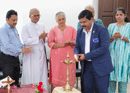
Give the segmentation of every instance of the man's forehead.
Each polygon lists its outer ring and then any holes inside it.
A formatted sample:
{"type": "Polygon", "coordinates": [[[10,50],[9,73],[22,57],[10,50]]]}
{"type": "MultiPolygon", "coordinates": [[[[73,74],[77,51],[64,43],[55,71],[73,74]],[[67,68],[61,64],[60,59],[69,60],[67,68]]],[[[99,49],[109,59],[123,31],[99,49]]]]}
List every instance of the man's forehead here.
{"type": "Polygon", "coordinates": [[[38,10],[35,10],[31,11],[31,14],[39,14],[39,11],[38,10]]]}
{"type": "Polygon", "coordinates": [[[17,15],[11,15],[10,19],[16,19],[17,17],[17,15]]]}
{"type": "Polygon", "coordinates": [[[88,19],[86,18],[85,16],[84,18],[80,18],[79,21],[84,21],[88,19]]]}
{"type": "Polygon", "coordinates": [[[59,15],[58,18],[65,18],[65,16],[63,15],[59,15]]]}

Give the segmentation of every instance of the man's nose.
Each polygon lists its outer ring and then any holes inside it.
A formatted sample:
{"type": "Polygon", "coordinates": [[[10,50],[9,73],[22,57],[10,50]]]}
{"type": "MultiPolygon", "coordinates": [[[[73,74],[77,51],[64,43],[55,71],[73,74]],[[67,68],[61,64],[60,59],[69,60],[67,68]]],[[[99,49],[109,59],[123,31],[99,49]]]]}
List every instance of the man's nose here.
{"type": "Polygon", "coordinates": [[[85,25],[83,24],[85,23],[81,23],[81,26],[85,25]]]}
{"type": "Polygon", "coordinates": [[[17,20],[15,20],[14,23],[17,23],[17,20]]]}

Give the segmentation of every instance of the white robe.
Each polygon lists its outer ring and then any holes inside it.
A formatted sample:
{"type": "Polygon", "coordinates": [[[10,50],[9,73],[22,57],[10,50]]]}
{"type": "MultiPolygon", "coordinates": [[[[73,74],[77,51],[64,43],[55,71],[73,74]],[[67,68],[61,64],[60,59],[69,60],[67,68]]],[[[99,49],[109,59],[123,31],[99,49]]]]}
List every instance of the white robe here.
{"type": "MultiPolygon", "coordinates": [[[[32,46],[32,53],[30,54],[24,54],[23,57],[23,66],[21,82],[22,85],[29,84],[36,84],[40,82],[40,81],[43,82],[44,87],[48,92],[48,80],[47,71],[46,56],[44,50],[44,43],[43,39],[40,39],[39,41],[39,35],[45,31],[44,25],[39,23],[34,24],[33,22],[31,22],[27,23],[27,24],[23,26],[21,35],[22,37],[23,42],[25,45],[26,46],[32,46]]],[[[47,39],[47,37],[45,40],[46,43],[47,39]]]]}

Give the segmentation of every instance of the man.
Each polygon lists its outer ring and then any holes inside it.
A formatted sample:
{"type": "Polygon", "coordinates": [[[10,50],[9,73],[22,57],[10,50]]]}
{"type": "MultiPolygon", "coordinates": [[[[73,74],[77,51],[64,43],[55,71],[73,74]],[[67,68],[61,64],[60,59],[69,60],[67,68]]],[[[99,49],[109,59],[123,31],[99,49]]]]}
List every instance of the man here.
{"type": "Polygon", "coordinates": [[[19,38],[18,32],[15,26],[16,26],[18,18],[17,17],[17,12],[13,10],[9,10],[6,15],[6,22],[3,27],[0,28],[0,32],[1,48],[1,56],[0,65],[2,69],[4,78],[8,76],[9,75],[13,80],[14,78],[15,82],[14,84],[18,86],[16,87],[20,87],[19,82],[20,65],[19,58],[20,53],[30,53],[31,51],[31,47],[27,46],[29,47],[23,47],[23,46],[19,38]]]}
{"type": "MultiPolygon", "coordinates": [[[[85,10],[87,10],[91,11],[93,16],[92,20],[97,24],[99,24],[103,26],[104,26],[102,20],[100,19],[94,19],[95,13],[94,7],[90,5],[89,5],[85,7],[85,10]]],[[[81,71],[81,91],[83,92],[84,91],[83,80],[83,75],[81,71]]],[[[80,23],[80,21],[79,23],[78,21],[77,30],[83,27],[81,25],[80,23]]],[[[97,86],[95,92],[98,93],[97,88],[97,86]]]]}
{"type": "Polygon", "coordinates": [[[110,42],[108,31],[105,27],[94,23],[92,19],[93,17],[92,12],[91,12],[87,10],[83,10],[79,15],[78,18],[81,24],[82,28],[78,30],[77,34],[76,43],[74,51],[75,54],[74,59],[76,62],[81,61],[83,75],[84,77],[84,87],[85,93],[94,93],[95,89],[96,84],[98,89],[99,93],[108,93],[109,79],[110,72],[113,71],[113,67],[111,61],[109,50],[109,46],[110,42]]]}
{"type": "MultiPolygon", "coordinates": [[[[103,26],[104,26],[102,20],[100,19],[94,19],[95,13],[94,7],[90,5],[89,5],[85,7],[85,10],[87,10],[91,11],[93,16],[92,20],[97,24],[99,24],[103,26]]],[[[77,30],[80,28],[82,28],[81,23],[80,25],[80,21],[79,23],[78,21],[77,30]]]]}
{"type": "Polygon", "coordinates": [[[45,42],[47,41],[47,33],[45,33],[45,28],[43,24],[39,23],[38,22],[40,18],[40,13],[38,9],[34,8],[30,10],[29,18],[31,19],[31,22],[28,23],[24,25],[22,29],[22,34],[21,32],[23,42],[25,45],[26,46],[31,45],[32,47],[32,53],[30,55],[26,55],[26,53],[23,57],[23,69],[22,80],[22,84],[36,84],[40,82],[40,81],[43,82],[44,86],[44,87],[48,92],[48,87],[47,80],[48,82],[47,75],[47,70],[46,57],[44,49],[45,42]]]}

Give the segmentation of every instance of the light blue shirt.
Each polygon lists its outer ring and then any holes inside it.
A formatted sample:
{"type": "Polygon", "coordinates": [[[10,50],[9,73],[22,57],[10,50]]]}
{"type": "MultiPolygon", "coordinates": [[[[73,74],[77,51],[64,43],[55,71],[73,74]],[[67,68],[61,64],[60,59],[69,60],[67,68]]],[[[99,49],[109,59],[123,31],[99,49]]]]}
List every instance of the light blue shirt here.
{"type": "Polygon", "coordinates": [[[5,23],[3,27],[0,28],[0,37],[1,45],[0,43],[1,47],[1,52],[3,52],[5,54],[17,57],[18,55],[19,57],[19,55],[22,51],[23,45],[20,40],[18,34],[18,32],[15,26],[13,29],[10,25],[7,24],[9,23],[5,23]]]}

